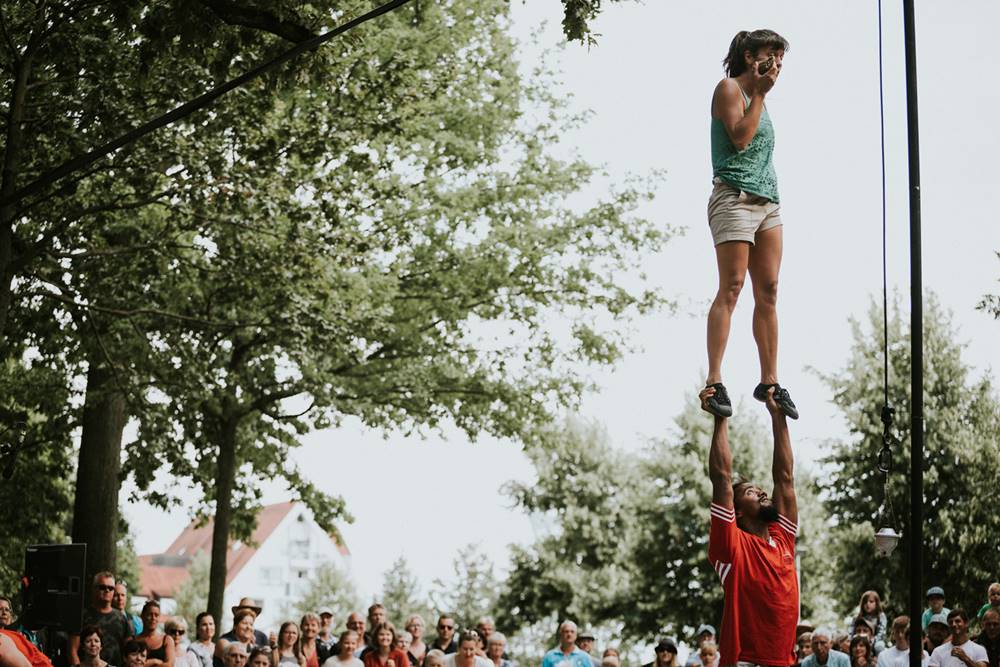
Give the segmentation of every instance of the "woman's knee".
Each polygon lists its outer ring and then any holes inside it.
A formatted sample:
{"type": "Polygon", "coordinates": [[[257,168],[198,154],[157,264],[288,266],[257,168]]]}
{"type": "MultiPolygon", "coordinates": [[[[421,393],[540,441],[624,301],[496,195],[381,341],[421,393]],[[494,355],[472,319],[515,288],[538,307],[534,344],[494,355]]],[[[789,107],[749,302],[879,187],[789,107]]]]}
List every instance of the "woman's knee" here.
{"type": "Polygon", "coordinates": [[[755,282],[754,287],[754,297],[756,303],[769,306],[775,306],[777,301],[778,289],[778,280],[776,279],[755,282]]]}
{"type": "Polygon", "coordinates": [[[744,278],[732,278],[721,283],[716,297],[716,302],[726,306],[729,310],[733,310],[736,305],[744,284],[744,278]]]}

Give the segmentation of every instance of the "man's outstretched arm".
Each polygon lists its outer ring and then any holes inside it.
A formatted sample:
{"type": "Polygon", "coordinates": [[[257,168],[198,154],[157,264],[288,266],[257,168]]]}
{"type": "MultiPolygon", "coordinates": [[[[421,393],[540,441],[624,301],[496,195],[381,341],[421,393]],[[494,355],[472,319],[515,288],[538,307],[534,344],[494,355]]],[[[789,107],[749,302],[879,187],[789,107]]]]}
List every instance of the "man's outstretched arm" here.
{"type": "Polygon", "coordinates": [[[767,407],[771,416],[774,442],[772,468],[772,476],[774,486],[772,496],[775,507],[781,514],[794,524],[798,525],[797,508],[797,501],[794,488],[793,457],[786,417],[774,401],[773,396],[773,387],[768,393],[767,407]]]}
{"type": "MultiPolygon", "coordinates": [[[[713,489],[712,503],[727,508],[733,508],[732,473],[732,456],[728,436],[728,421],[724,418],[715,416],[714,428],[709,455],[709,474],[713,489]]],[[[715,388],[707,387],[700,392],[702,407],[707,411],[706,400],[715,393],[715,388]]]]}

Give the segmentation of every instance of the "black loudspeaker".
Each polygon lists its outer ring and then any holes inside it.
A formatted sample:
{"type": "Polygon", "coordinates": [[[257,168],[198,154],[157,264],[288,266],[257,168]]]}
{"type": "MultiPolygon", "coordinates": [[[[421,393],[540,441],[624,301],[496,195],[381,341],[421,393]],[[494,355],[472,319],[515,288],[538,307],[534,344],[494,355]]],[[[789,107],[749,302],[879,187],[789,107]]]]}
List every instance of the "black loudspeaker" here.
{"type": "Polygon", "coordinates": [[[32,545],[25,549],[25,574],[22,584],[22,609],[21,622],[30,629],[48,628],[75,634],[80,632],[85,595],[88,588],[85,581],[86,544],[65,544],[61,545],[32,545]]]}

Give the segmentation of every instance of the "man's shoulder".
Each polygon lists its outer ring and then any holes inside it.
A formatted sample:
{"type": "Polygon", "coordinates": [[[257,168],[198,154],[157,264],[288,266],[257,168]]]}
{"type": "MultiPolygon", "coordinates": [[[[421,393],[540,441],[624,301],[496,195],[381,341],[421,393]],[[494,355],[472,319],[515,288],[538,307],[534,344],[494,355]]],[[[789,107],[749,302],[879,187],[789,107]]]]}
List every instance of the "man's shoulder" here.
{"type": "Polygon", "coordinates": [[[841,665],[850,665],[850,659],[847,654],[831,648],[827,664],[828,666],[841,665]]]}
{"type": "Polygon", "coordinates": [[[971,658],[975,659],[976,657],[974,653],[986,658],[987,652],[985,646],[984,646],[973,639],[970,639],[960,646],[971,658]]]}

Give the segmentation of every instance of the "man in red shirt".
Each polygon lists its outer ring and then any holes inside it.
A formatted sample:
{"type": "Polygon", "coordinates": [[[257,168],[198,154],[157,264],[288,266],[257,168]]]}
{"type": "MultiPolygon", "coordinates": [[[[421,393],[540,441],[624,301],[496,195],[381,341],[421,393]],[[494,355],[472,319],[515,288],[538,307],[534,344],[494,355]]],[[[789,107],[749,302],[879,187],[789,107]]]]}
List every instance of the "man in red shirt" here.
{"type": "MultiPolygon", "coordinates": [[[[721,578],[725,602],[719,642],[721,667],[746,663],[771,667],[785,667],[794,663],[795,633],[798,616],[799,596],[794,557],[797,528],[797,507],[793,481],[793,459],[786,417],[774,400],[773,389],[768,392],[766,404],[771,417],[774,441],[772,466],[773,492],[771,497],[761,488],[746,480],[734,480],[727,419],[716,415],[709,459],[709,469],[713,492],[710,514],[709,560],[721,578]]],[[[715,391],[707,386],[700,394],[703,409],[708,411],[707,400],[715,391]]]]}

